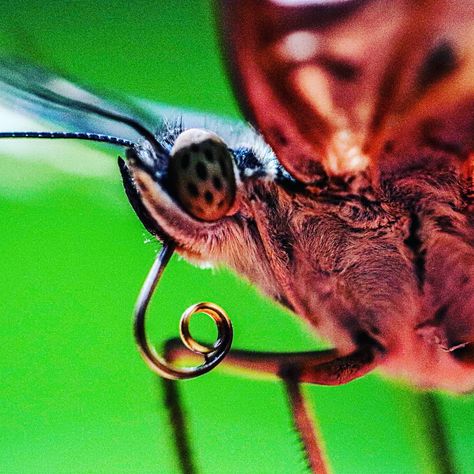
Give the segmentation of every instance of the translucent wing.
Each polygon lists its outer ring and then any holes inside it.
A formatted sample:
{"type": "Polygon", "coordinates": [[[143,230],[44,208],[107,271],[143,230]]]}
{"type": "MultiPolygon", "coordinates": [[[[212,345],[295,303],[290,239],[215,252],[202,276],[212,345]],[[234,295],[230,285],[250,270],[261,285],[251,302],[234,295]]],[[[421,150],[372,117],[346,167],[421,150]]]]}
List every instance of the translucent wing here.
{"type": "Polygon", "coordinates": [[[0,102],[9,108],[38,118],[43,121],[58,125],[76,131],[93,132],[119,136],[123,138],[136,139],[138,134],[118,121],[110,120],[98,114],[91,113],[86,107],[93,106],[98,110],[107,111],[133,118],[147,125],[150,118],[144,114],[141,108],[123,98],[116,97],[107,99],[43,68],[9,58],[0,58],[0,102]]]}
{"type": "Polygon", "coordinates": [[[473,151],[474,129],[474,8],[471,1],[451,0],[259,0],[221,0],[221,26],[228,63],[245,114],[260,130],[286,168],[296,177],[307,182],[314,181],[321,173],[346,174],[368,169],[373,172],[377,168],[384,150],[390,149],[391,157],[397,156],[397,167],[414,150],[426,145],[446,149],[464,158],[473,151]]]}
{"type": "MultiPolygon", "coordinates": [[[[8,110],[13,110],[40,120],[43,125],[37,125],[39,130],[61,127],[73,131],[90,132],[111,135],[135,141],[140,137],[137,131],[121,122],[107,118],[99,113],[91,113],[90,106],[106,113],[111,112],[138,122],[150,130],[161,132],[164,124],[180,123],[186,128],[196,127],[211,129],[221,136],[229,146],[248,146],[256,148],[268,148],[260,136],[249,126],[232,120],[192,111],[185,111],[173,107],[134,98],[128,99],[107,92],[106,97],[43,68],[8,58],[0,58],[0,103],[6,106],[8,110]]],[[[3,128],[9,123],[6,119],[3,128]]]]}

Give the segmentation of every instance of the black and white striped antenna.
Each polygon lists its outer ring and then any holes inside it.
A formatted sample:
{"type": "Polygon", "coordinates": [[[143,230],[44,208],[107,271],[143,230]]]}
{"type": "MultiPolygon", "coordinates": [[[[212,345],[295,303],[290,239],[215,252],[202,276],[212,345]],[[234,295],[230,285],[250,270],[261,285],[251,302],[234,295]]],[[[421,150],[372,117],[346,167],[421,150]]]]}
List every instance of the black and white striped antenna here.
{"type": "Polygon", "coordinates": [[[108,143],[113,145],[122,146],[130,148],[136,145],[134,142],[130,140],[109,135],[103,134],[84,132],[46,131],[48,132],[24,131],[14,131],[12,132],[0,132],[0,138],[18,138],[41,139],[76,139],[93,141],[97,142],[108,143]]]}

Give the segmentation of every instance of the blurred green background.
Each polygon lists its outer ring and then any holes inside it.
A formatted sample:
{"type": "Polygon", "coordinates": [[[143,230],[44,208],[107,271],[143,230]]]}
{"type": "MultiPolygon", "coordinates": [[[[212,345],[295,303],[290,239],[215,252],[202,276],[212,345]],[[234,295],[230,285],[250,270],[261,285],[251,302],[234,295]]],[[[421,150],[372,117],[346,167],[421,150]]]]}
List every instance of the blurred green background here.
{"type": "MultiPolygon", "coordinates": [[[[160,245],[146,242],[147,237],[124,196],[114,154],[78,143],[12,142],[0,144],[0,376],[0,473],[169,473],[178,472],[158,382],[138,356],[131,334],[131,315],[137,293],[160,245]]],[[[220,61],[211,6],[207,1],[28,1],[3,1],[0,13],[0,41],[4,52],[18,53],[93,86],[185,108],[235,117],[239,116],[220,61]]],[[[304,465],[296,436],[292,429],[281,384],[247,379],[218,371],[182,385],[198,467],[202,473],[304,473],[304,465]]],[[[409,389],[373,374],[347,386],[333,388],[305,387],[314,407],[335,473],[435,472],[436,464],[420,406],[423,398],[409,389]]],[[[250,285],[225,272],[201,271],[174,257],[157,294],[150,325],[158,343],[177,334],[179,314],[190,304],[202,300],[212,300],[226,308],[234,323],[236,347],[263,350],[313,350],[317,343],[296,319],[259,296],[250,285]]],[[[438,395],[443,418],[459,473],[474,473],[474,400],[438,395]]]]}

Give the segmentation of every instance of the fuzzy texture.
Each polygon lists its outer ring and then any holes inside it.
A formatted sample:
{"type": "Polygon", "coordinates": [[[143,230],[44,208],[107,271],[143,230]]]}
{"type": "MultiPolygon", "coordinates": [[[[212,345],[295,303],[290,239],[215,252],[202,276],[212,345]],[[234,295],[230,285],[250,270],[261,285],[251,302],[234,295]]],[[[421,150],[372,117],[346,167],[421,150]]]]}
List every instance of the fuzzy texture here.
{"type": "MultiPolygon", "coordinates": [[[[434,19],[421,30],[413,52],[403,40],[408,27],[419,25],[401,10],[413,7],[392,2],[400,12],[399,33],[393,39],[395,50],[379,48],[372,34],[369,43],[361,43],[357,73],[340,78],[341,68],[328,56],[322,68],[331,87],[327,91],[347,116],[344,120],[333,114],[332,134],[324,135],[324,126],[301,138],[299,132],[307,119],[316,124],[315,110],[321,103],[294,111],[283,109],[295,105],[290,86],[285,90],[287,103],[273,105],[261,100],[254,83],[242,76],[242,85],[253,86],[248,92],[254,115],[281,121],[279,129],[263,121],[259,125],[281,161],[294,173],[290,176],[263,139],[249,127],[227,125],[214,127],[211,120],[187,115],[185,122],[163,122],[154,140],[135,140],[143,128],[129,125],[135,109],[108,101],[51,74],[27,65],[0,65],[0,98],[20,110],[97,133],[105,131],[138,142],[127,153],[128,164],[120,163],[128,196],[148,230],[162,240],[173,240],[182,256],[201,266],[227,265],[309,323],[321,335],[331,341],[341,354],[348,354],[364,340],[376,342],[384,354],[380,368],[419,386],[443,388],[458,392],[474,391],[474,275],[472,160],[474,133],[472,27],[472,9],[459,2],[441,0],[437,3],[450,11],[458,26],[452,42],[440,41],[443,30],[434,19]],[[198,126],[197,121],[220,134],[233,154],[237,192],[235,204],[224,217],[211,223],[196,220],[181,209],[168,182],[168,158],[177,136],[186,128],[198,126]],[[372,67],[390,60],[379,82],[372,67]],[[367,141],[357,149],[350,139],[351,133],[367,141]],[[351,120],[360,112],[369,111],[362,124],[351,120]],[[307,149],[309,139],[323,148],[316,150],[307,149]],[[114,119],[108,111],[121,112],[114,119]],[[405,73],[410,80],[399,82],[405,73]]],[[[384,27],[370,1],[365,9],[355,9],[354,24],[350,15],[327,17],[336,35],[348,36],[357,24],[384,27]]],[[[243,70],[258,71],[256,60],[270,57],[247,49],[243,70]]],[[[305,63],[278,64],[282,57],[275,54],[275,70],[283,66],[284,73],[304,71],[305,63]]],[[[284,77],[271,75],[279,84],[261,78],[266,91],[280,91],[284,77]]],[[[267,16],[253,14],[248,22],[232,22],[228,25],[246,26],[267,16]]],[[[286,32],[275,31],[276,46],[286,32]]],[[[246,2],[229,2],[238,8],[246,2]]]]}
{"type": "MultiPolygon", "coordinates": [[[[267,295],[305,319],[321,335],[333,343],[342,355],[356,348],[361,337],[376,341],[384,353],[380,369],[420,387],[435,387],[464,393],[474,389],[474,258],[472,218],[469,214],[470,199],[465,195],[471,184],[461,176],[461,168],[453,157],[437,150],[428,149],[430,166],[418,166],[415,162],[394,172],[390,169],[382,175],[378,187],[371,186],[365,174],[331,178],[319,186],[299,184],[283,170],[270,150],[246,148],[231,149],[234,159],[238,185],[237,206],[233,213],[215,222],[197,221],[182,210],[166,186],[167,156],[153,156],[152,150],[145,144],[129,153],[129,163],[138,190],[149,213],[159,226],[161,239],[170,239],[178,243],[178,253],[198,265],[228,266],[257,286],[267,295]],[[151,160],[156,162],[154,177],[140,164],[151,160]]],[[[171,144],[182,129],[177,125],[160,134],[171,144]]]]}

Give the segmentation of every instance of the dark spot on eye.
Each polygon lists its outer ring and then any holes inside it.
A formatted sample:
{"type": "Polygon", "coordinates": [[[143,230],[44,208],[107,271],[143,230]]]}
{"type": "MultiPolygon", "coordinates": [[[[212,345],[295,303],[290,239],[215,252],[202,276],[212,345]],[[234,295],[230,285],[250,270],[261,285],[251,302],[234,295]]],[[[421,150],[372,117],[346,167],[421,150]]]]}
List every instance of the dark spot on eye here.
{"type": "Polygon", "coordinates": [[[331,74],[337,79],[348,82],[352,82],[356,80],[360,74],[359,68],[355,65],[348,62],[333,58],[329,57],[321,57],[320,60],[322,66],[331,74]]]}
{"type": "Polygon", "coordinates": [[[191,152],[196,153],[199,151],[199,145],[195,143],[191,144],[190,148],[191,152]]]}
{"type": "Polygon", "coordinates": [[[203,162],[198,162],[196,165],[196,171],[199,178],[204,181],[205,180],[206,180],[208,176],[208,172],[206,167],[203,162]]]}
{"type": "Polygon", "coordinates": [[[212,151],[210,149],[206,149],[205,148],[204,153],[206,159],[209,163],[213,163],[214,161],[214,157],[212,151]]]}
{"type": "Polygon", "coordinates": [[[209,204],[211,204],[213,200],[213,196],[211,192],[210,191],[206,191],[204,195],[205,201],[209,204]]]}
{"type": "Polygon", "coordinates": [[[194,183],[190,182],[187,184],[187,188],[190,195],[195,198],[199,196],[199,192],[197,187],[194,183]]]}
{"type": "Polygon", "coordinates": [[[217,176],[213,176],[212,181],[213,185],[215,188],[215,189],[219,191],[222,190],[222,183],[221,179],[217,176]]]}
{"type": "Polygon", "coordinates": [[[219,201],[217,205],[218,210],[219,209],[222,208],[224,204],[224,200],[223,199],[219,201]]]}
{"type": "Polygon", "coordinates": [[[190,161],[190,156],[188,153],[184,153],[186,154],[182,155],[181,162],[181,167],[182,169],[186,169],[189,167],[190,161]]]}
{"type": "Polygon", "coordinates": [[[457,58],[453,47],[449,41],[444,41],[431,50],[422,65],[418,75],[418,84],[420,89],[424,89],[429,86],[439,81],[455,70],[457,65],[457,58]]]}
{"type": "Polygon", "coordinates": [[[222,176],[225,178],[227,178],[228,174],[226,166],[226,164],[224,156],[220,156],[219,159],[219,163],[221,170],[222,176]]]}

